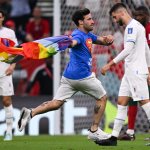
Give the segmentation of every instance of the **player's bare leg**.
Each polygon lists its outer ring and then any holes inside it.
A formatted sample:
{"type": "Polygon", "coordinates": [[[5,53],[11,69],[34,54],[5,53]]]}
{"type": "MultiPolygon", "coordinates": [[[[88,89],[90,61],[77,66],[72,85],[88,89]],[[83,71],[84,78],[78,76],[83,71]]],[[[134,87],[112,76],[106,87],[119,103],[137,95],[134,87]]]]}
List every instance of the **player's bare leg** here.
{"type": "Polygon", "coordinates": [[[90,131],[89,129],[89,133],[88,138],[94,141],[99,140],[105,139],[110,137],[110,135],[104,132],[99,128],[99,124],[103,116],[105,110],[107,99],[106,95],[104,96],[99,100],[97,100],[95,105],[94,110],[93,122],[90,131]]]}
{"type": "Polygon", "coordinates": [[[103,97],[99,100],[97,100],[95,105],[94,110],[93,123],[91,127],[91,131],[96,131],[97,130],[101,119],[102,119],[106,105],[107,99],[107,97],[105,96],[103,97]]]}
{"type": "Polygon", "coordinates": [[[32,117],[33,117],[38,114],[46,113],[46,112],[59,109],[64,103],[64,101],[58,100],[51,100],[53,101],[49,101],[45,102],[37,107],[33,109],[32,110],[32,117]]]}
{"type": "Polygon", "coordinates": [[[21,131],[25,128],[26,124],[30,121],[31,118],[39,114],[42,114],[47,112],[50,111],[56,110],[60,108],[64,103],[64,101],[58,100],[51,100],[53,101],[48,101],[43,103],[37,107],[32,109],[33,110],[28,109],[24,107],[25,108],[22,108],[20,116],[18,123],[18,127],[19,131],[21,131]]]}

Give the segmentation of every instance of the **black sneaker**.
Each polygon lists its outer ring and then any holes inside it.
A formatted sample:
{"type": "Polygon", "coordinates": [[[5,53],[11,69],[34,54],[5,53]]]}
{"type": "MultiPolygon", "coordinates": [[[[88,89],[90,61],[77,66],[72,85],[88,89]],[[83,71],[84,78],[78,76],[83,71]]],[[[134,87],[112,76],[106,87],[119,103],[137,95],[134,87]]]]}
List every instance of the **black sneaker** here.
{"type": "Polygon", "coordinates": [[[117,138],[113,136],[111,136],[111,137],[105,140],[99,140],[95,141],[95,143],[101,146],[117,146],[117,138]]]}
{"type": "Polygon", "coordinates": [[[132,135],[125,133],[121,135],[118,137],[118,140],[130,141],[134,141],[135,139],[135,135],[134,134],[132,135]]]}

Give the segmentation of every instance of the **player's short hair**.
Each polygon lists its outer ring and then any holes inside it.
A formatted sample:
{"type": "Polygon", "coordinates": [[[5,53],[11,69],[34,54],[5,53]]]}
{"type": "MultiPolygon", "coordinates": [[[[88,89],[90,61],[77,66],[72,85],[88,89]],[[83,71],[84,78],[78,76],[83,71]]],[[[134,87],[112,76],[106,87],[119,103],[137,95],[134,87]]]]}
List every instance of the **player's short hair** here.
{"type": "Polygon", "coordinates": [[[125,4],[123,3],[117,3],[110,9],[109,13],[111,17],[112,13],[117,11],[118,9],[123,8],[127,10],[127,8],[125,4]]]}
{"type": "Polygon", "coordinates": [[[84,16],[90,14],[90,10],[87,8],[83,8],[85,9],[78,10],[74,13],[72,17],[72,21],[78,26],[79,26],[79,20],[84,20],[84,16]]]}
{"type": "Polygon", "coordinates": [[[140,6],[138,7],[137,7],[133,13],[133,15],[138,15],[143,14],[149,16],[150,16],[150,14],[149,9],[145,6],[140,6]]]}

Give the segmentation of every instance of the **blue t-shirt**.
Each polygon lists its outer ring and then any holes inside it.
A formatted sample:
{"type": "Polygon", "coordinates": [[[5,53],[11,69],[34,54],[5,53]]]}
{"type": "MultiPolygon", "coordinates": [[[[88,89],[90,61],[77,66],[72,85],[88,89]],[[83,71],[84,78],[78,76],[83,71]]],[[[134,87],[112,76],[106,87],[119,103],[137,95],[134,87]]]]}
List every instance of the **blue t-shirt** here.
{"type": "Polygon", "coordinates": [[[85,78],[91,75],[92,59],[91,53],[92,47],[92,43],[96,41],[97,40],[97,36],[92,33],[86,33],[81,31],[77,29],[75,29],[72,34],[73,41],[74,40],[76,40],[78,44],[75,47],[71,48],[70,55],[70,60],[63,74],[63,76],[67,78],[76,80],[85,78]]]}

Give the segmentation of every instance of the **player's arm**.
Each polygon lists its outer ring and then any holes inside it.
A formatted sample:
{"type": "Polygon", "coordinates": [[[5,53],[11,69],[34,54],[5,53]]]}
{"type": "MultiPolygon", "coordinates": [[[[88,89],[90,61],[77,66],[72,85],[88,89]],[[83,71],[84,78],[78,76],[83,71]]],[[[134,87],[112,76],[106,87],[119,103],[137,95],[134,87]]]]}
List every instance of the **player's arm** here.
{"type": "Polygon", "coordinates": [[[6,69],[5,74],[8,75],[12,75],[13,71],[14,71],[16,64],[17,63],[12,63],[14,64],[10,64],[10,66],[6,69]]]}
{"type": "Polygon", "coordinates": [[[110,69],[112,65],[116,64],[122,60],[124,60],[130,53],[133,49],[134,45],[134,42],[126,42],[124,50],[123,50],[111,61],[103,67],[102,66],[101,72],[104,76],[106,72],[110,69]]]}
{"type": "Polygon", "coordinates": [[[114,62],[117,63],[123,60],[130,54],[134,47],[134,42],[126,42],[124,50],[123,50],[114,58],[114,62]]]}
{"type": "Polygon", "coordinates": [[[107,71],[111,68],[111,66],[115,64],[114,60],[111,60],[108,64],[104,65],[101,69],[101,74],[104,75],[105,75],[107,71]]]}
{"type": "Polygon", "coordinates": [[[150,68],[150,50],[148,44],[146,44],[146,55],[145,53],[146,57],[146,61],[149,68],[150,68]]]}
{"type": "Polygon", "coordinates": [[[148,44],[146,44],[146,55],[145,53],[146,57],[146,60],[149,72],[148,79],[147,79],[149,86],[150,84],[150,50],[148,44]]]}
{"type": "Polygon", "coordinates": [[[95,40],[94,44],[105,45],[107,46],[112,44],[114,40],[114,37],[112,35],[108,35],[106,36],[98,36],[96,42],[95,40]]]}
{"type": "Polygon", "coordinates": [[[76,40],[72,40],[72,42],[70,46],[69,47],[71,48],[77,45],[78,43],[78,41],[76,40]]]}

